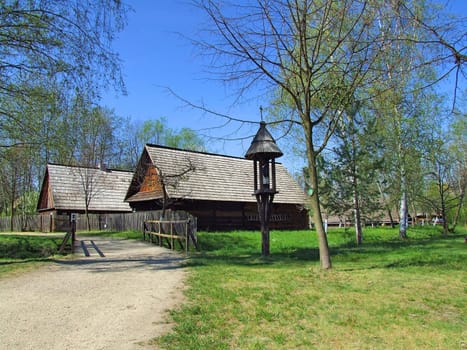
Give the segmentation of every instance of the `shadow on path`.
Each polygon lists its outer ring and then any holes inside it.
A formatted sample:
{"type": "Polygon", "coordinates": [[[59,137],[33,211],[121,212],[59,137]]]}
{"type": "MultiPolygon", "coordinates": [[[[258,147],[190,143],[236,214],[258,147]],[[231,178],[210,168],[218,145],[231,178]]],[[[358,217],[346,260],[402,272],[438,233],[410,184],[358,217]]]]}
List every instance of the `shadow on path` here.
{"type": "Polygon", "coordinates": [[[73,259],[57,259],[53,260],[58,266],[81,267],[92,272],[112,272],[125,271],[135,269],[172,270],[182,268],[186,259],[182,254],[160,247],[149,244],[144,242],[122,239],[95,237],[88,237],[84,240],[77,240],[75,243],[75,251],[73,259]]]}

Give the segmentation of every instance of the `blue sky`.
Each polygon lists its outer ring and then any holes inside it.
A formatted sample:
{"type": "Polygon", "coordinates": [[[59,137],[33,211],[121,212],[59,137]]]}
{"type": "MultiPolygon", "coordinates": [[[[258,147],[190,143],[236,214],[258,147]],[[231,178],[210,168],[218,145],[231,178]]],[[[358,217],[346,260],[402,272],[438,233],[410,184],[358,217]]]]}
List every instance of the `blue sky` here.
{"type": "MultiPolygon", "coordinates": [[[[224,124],[225,120],[205,114],[198,110],[186,107],[183,102],[168,93],[165,87],[169,87],[182,97],[195,103],[203,103],[210,108],[243,119],[260,121],[259,103],[232,107],[233,100],[228,91],[220,83],[209,80],[202,61],[197,52],[186,39],[181,38],[179,34],[191,36],[199,30],[202,14],[185,1],[166,1],[139,0],[126,2],[135,10],[129,14],[128,25],[120,35],[114,46],[123,61],[123,72],[128,94],[127,96],[116,96],[112,93],[104,95],[103,104],[114,109],[118,116],[130,117],[136,121],[142,121],[155,118],[166,117],[170,128],[177,129],[188,127],[198,131],[220,137],[227,136],[236,129],[224,128],[220,130],[203,130],[224,124]]],[[[228,141],[214,140],[208,141],[209,151],[237,156],[243,156],[249,146],[251,139],[243,141],[228,141]]],[[[241,136],[254,135],[258,126],[242,128],[241,136]]]]}
{"type": "MultiPolygon", "coordinates": [[[[184,107],[182,102],[169,94],[164,87],[169,87],[178,94],[195,103],[203,103],[210,108],[237,118],[256,121],[260,120],[259,108],[262,101],[255,101],[233,107],[233,98],[228,90],[218,82],[209,80],[200,57],[188,41],[181,38],[179,34],[193,37],[200,28],[204,17],[200,11],[188,4],[188,0],[126,0],[133,9],[129,14],[128,24],[115,43],[114,48],[118,51],[123,62],[123,72],[128,92],[128,96],[116,96],[112,93],[105,94],[102,103],[106,106],[114,109],[117,115],[139,121],[163,117],[167,119],[169,126],[174,129],[189,127],[201,133],[221,137],[239,137],[254,136],[258,126],[245,126],[237,132],[238,124],[222,128],[205,131],[204,129],[222,125],[226,121],[206,114],[198,110],[184,107]]],[[[240,141],[225,141],[212,139],[207,141],[209,151],[236,156],[243,156],[250,144],[251,139],[240,141]]],[[[453,0],[449,2],[453,10],[462,16],[467,16],[467,0],[453,0]]],[[[291,172],[298,171],[302,164],[286,154],[279,161],[284,162],[291,172]]]]}

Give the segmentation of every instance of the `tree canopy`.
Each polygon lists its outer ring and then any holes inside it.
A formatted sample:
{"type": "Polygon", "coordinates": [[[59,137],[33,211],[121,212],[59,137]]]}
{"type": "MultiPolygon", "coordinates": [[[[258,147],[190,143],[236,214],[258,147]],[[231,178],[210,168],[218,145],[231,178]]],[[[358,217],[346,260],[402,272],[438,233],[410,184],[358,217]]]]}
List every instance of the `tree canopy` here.
{"type": "Polygon", "coordinates": [[[55,113],[62,113],[76,96],[85,99],[90,105],[98,100],[101,88],[111,86],[124,92],[124,87],[118,55],[112,48],[111,44],[117,33],[122,30],[126,20],[126,6],[119,0],[79,0],[66,1],[56,0],[34,1],[20,0],[14,1],[0,0],[0,126],[3,132],[0,145],[4,147],[19,143],[41,142],[41,129],[37,127],[36,114],[31,115],[24,112],[40,104],[40,100],[47,99],[57,106],[55,113]]]}

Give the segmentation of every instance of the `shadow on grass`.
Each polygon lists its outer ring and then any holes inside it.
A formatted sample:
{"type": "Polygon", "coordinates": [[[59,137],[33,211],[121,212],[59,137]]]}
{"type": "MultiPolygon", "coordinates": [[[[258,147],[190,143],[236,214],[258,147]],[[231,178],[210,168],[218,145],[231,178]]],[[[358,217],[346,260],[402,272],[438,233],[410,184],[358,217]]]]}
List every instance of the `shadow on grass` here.
{"type": "MultiPolygon", "coordinates": [[[[353,241],[353,237],[344,233],[346,237],[341,237],[340,243],[334,245],[330,244],[331,260],[345,269],[347,264],[353,265],[352,269],[385,268],[397,268],[415,266],[456,269],[463,269],[467,251],[464,245],[464,235],[458,235],[441,236],[436,234],[418,238],[411,238],[404,240],[395,238],[382,240],[374,239],[359,245],[353,241]]],[[[319,263],[319,251],[317,247],[296,247],[290,246],[272,249],[270,257],[261,257],[258,241],[248,236],[240,236],[227,233],[216,233],[209,235],[203,236],[200,252],[193,253],[187,264],[194,267],[200,266],[223,265],[265,267],[284,267],[306,263],[319,263]]]]}
{"type": "Polygon", "coordinates": [[[50,257],[43,257],[41,258],[29,258],[12,260],[8,260],[4,261],[0,260],[0,266],[16,265],[20,264],[24,264],[40,262],[50,262],[54,261],[54,259],[50,257]]]}

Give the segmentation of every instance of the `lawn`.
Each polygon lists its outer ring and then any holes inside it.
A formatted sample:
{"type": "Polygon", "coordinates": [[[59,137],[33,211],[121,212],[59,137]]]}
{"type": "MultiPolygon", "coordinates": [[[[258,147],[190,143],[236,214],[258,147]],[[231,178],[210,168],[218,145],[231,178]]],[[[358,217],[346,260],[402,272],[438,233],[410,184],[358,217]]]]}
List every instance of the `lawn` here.
{"type": "Polygon", "coordinates": [[[186,292],[187,303],[171,314],[175,323],[172,333],[156,339],[155,343],[166,349],[393,349],[467,349],[467,276],[466,272],[467,246],[464,242],[466,231],[443,238],[436,227],[410,229],[408,241],[399,241],[397,230],[387,229],[367,229],[363,247],[355,246],[353,230],[331,230],[328,236],[332,252],[333,270],[325,271],[320,270],[315,232],[271,232],[271,258],[261,259],[259,233],[245,232],[217,233],[198,233],[202,252],[192,254],[188,264],[191,271],[186,292]]]}
{"type": "MultiPolygon", "coordinates": [[[[334,267],[328,271],[320,270],[316,234],[311,231],[272,231],[271,236],[271,256],[265,259],[260,256],[260,236],[258,232],[198,233],[201,252],[191,252],[187,265],[189,272],[186,293],[186,303],[170,314],[175,325],[171,333],[155,339],[154,343],[165,349],[422,349],[467,349],[467,245],[464,241],[466,228],[444,238],[437,227],[410,228],[408,240],[399,240],[397,231],[389,228],[366,229],[363,246],[355,246],[353,230],[331,229],[328,235],[334,267]]],[[[11,235],[0,235],[0,276],[11,269],[26,268],[47,262],[58,247],[62,239],[11,235]]],[[[141,239],[140,231],[89,233],[129,239],[141,239]]]]}

